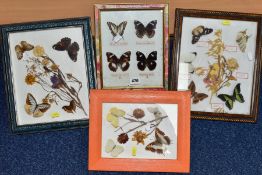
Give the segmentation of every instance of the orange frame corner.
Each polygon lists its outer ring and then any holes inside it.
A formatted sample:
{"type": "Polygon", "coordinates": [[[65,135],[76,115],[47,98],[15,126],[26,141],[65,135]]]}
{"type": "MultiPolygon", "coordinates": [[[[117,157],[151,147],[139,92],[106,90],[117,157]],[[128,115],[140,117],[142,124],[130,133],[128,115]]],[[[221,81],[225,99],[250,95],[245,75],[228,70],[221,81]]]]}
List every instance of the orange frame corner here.
{"type": "Polygon", "coordinates": [[[88,168],[89,170],[104,171],[134,171],[157,172],[171,172],[190,173],[190,102],[190,92],[188,91],[181,92],[173,91],[154,91],[148,90],[144,91],[124,90],[91,90],[90,95],[90,103],[89,142],[89,155],[88,168]],[[178,104],[178,129],[177,156],[177,160],[145,159],[125,158],[123,162],[122,158],[109,159],[101,157],[101,149],[102,127],[102,102],[111,103],[161,103],[178,104]]]}

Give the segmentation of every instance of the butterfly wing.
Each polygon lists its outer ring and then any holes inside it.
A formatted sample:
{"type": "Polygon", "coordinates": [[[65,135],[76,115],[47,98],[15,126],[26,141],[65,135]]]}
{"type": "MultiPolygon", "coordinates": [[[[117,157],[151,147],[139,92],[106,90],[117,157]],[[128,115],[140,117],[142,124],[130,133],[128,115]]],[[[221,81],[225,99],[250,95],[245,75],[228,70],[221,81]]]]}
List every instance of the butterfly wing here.
{"type": "Polygon", "coordinates": [[[157,59],[157,51],[154,51],[150,53],[147,58],[146,61],[148,69],[151,71],[155,69],[157,65],[156,61],[157,59]]]}
{"type": "Polygon", "coordinates": [[[122,71],[124,71],[128,70],[128,69],[130,65],[129,63],[131,55],[131,51],[128,51],[126,52],[120,57],[119,62],[120,68],[121,66],[122,71]]]}
{"type": "Polygon", "coordinates": [[[249,38],[246,33],[246,30],[242,31],[241,31],[237,34],[236,41],[241,51],[241,52],[245,52],[247,44],[248,38],[249,38]]]}
{"type": "Polygon", "coordinates": [[[233,107],[234,101],[234,99],[232,96],[225,94],[219,94],[217,97],[223,101],[225,102],[225,104],[229,109],[230,111],[233,107]]]}
{"type": "Polygon", "coordinates": [[[24,52],[21,46],[20,45],[16,45],[15,47],[15,51],[17,56],[17,59],[20,60],[23,58],[23,52],[24,52]]]}
{"type": "Polygon", "coordinates": [[[34,112],[33,113],[33,117],[39,117],[43,116],[43,115],[51,106],[51,105],[47,103],[43,103],[38,105],[37,106],[34,112]]]}
{"type": "Polygon", "coordinates": [[[147,38],[151,38],[154,37],[155,33],[156,26],[157,24],[157,20],[154,20],[150,22],[146,27],[146,35],[149,37],[147,38]]]}
{"type": "Polygon", "coordinates": [[[136,31],[136,34],[138,38],[143,38],[144,34],[145,36],[146,30],[146,29],[144,25],[139,21],[135,20],[134,23],[136,31]]]}
{"type": "Polygon", "coordinates": [[[118,117],[110,113],[107,115],[107,121],[110,122],[113,127],[116,128],[119,126],[119,121],[118,117]]]}
{"type": "Polygon", "coordinates": [[[77,42],[72,43],[70,46],[69,45],[67,52],[68,50],[68,54],[72,61],[76,62],[77,61],[77,57],[79,49],[79,46],[77,42]]]}
{"type": "Polygon", "coordinates": [[[105,146],[105,151],[106,153],[110,153],[114,148],[116,146],[113,140],[112,139],[108,139],[105,146]]]}
{"type": "Polygon", "coordinates": [[[209,96],[207,94],[203,93],[195,93],[195,95],[193,97],[193,104],[196,104],[201,101],[207,98],[209,96]]]}
{"type": "Polygon", "coordinates": [[[35,99],[31,93],[28,93],[26,98],[25,111],[28,113],[26,114],[32,115],[34,112],[37,106],[37,103],[35,99]]]}
{"type": "Polygon", "coordinates": [[[147,61],[145,56],[142,52],[138,51],[136,53],[137,61],[138,61],[137,65],[139,70],[144,71],[147,65],[147,61]]]}
{"type": "Polygon", "coordinates": [[[30,44],[25,41],[21,41],[20,43],[23,50],[24,51],[29,51],[33,49],[34,47],[34,46],[30,44]]]}
{"type": "Polygon", "coordinates": [[[71,113],[75,112],[76,108],[76,105],[74,100],[71,100],[69,105],[67,106],[63,106],[62,109],[69,113],[71,113]]]}
{"type": "Polygon", "coordinates": [[[109,65],[108,66],[111,71],[116,72],[117,69],[119,65],[119,63],[118,65],[119,61],[116,55],[110,52],[106,52],[107,60],[109,63],[109,65]]]}
{"type": "Polygon", "coordinates": [[[120,36],[123,36],[127,23],[127,21],[124,21],[120,23],[117,28],[117,32],[118,32],[120,36]]]}
{"type": "Polygon", "coordinates": [[[245,102],[243,95],[241,94],[240,83],[238,83],[234,89],[233,95],[234,99],[236,99],[238,102],[243,103],[245,102]]]}
{"type": "Polygon", "coordinates": [[[69,46],[71,43],[71,39],[67,37],[63,38],[58,42],[52,46],[52,48],[59,51],[63,51],[67,50],[69,46]]]}
{"type": "Polygon", "coordinates": [[[120,145],[116,145],[111,153],[112,158],[113,157],[117,157],[124,151],[124,147],[120,145]]]}
{"type": "Polygon", "coordinates": [[[123,117],[125,115],[125,111],[121,109],[115,108],[111,108],[110,113],[115,116],[118,117],[123,117]]]}
{"type": "Polygon", "coordinates": [[[156,141],[159,143],[167,145],[170,145],[171,141],[169,137],[165,135],[165,133],[158,128],[157,129],[156,127],[155,132],[156,141]]]}
{"type": "MultiPolygon", "coordinates": [[[[111,33],[113,36],[114,37],[117,35],[118,31],[118,26],[115,24],[111,22],[107,22],[107,24],[111,33]]],[[[121,25],[121,24],[120,23],[120,25],[121,25]]]]}
{"type": "Polygon", "coordinates": [[[188,87],[188,88],[191,92],[191,97],[193,97],[195,95],[196,91],[196,87],[194,81],[191,81],[191,82],[188,87]]]}

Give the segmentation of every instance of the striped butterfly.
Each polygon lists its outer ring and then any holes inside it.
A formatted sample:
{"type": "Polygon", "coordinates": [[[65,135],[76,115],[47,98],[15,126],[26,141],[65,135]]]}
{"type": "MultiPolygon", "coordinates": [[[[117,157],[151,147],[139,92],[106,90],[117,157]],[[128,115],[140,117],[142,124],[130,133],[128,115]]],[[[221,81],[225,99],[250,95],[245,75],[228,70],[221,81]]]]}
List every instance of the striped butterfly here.
{"type": "Polygon", "coordinates": [[[28,113],[26,114],[33,115],[33,117],[39,117],[43,116],[43,115],[51,106],[51,105],[47,103],[37,104],[36,100],[31,93],[28,93],[27,95],[25,107],[25,111],[28,113]]]}

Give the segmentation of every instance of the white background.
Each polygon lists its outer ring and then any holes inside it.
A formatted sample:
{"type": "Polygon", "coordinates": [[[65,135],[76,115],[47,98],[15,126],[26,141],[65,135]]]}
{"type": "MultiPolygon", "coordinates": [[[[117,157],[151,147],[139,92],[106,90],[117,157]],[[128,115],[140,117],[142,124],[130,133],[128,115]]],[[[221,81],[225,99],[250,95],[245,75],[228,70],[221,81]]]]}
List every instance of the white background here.
{"type": "Polygon", "coordinates": [[[75,120],[84,119],[90,118],[77,108],[76,113],[72,114],[65,112],[61,107],[69,104],[60,100],[57,107],[57,105],[53,103],[51,107],[42,117],[36,118],[31,116],[26,113],[24,108],[26,97],[29,92],[35,97],[37,103],[41,103],[43,99],[47,93],[43,90],[40,85],[36,84],[30,86],[25,83],[26,70],[25,65],[27,64],[22,60],[24,59],[29,56],[33,56],[32,50],[24,53],[24,57],[20,62],[17,58],[15,51],[15,46],[21,42],[19,41],[26,41],[34,46],[39,45],[45,48],[45,53],[59,65],[59,67],[64,74],[68,73],[72,73],[73,76],[82,82],[82,88],[79,93],[79,97],[84,107],[86,112],[88,113],[89,109],[88,82],[87,77],[85,54],[84,47],[84,41],[81,27],[65,27],[67,28],[42,30],[25,32],[9,33],[10,58],[11,57],[13,75],[14,91],[16,105],[17,121],[18,125],[34,124],[39,123],[47,123],[59,121],[75,120]],[[67,51],[56,51],[51,47],[59,41],[64,37],[68,37],[71,38],[71,43],[76,42],[78,43],[80,48],[78,52],[77,62],[73,62],[69,57],[67,51]],[[52,118],[51,115],[54,112],[60,112],[60,117],[52,118]]]}
{"type": "Polygon", "coordinates": [[[125,87],[130,86],[130,79],[135,78],[140,78],[140,84],[134,86],[145,87],[163,87],[163,10],[131,10],[129,11],[101,11],[101,24],[102,64],[103,84],[104,88],[106,87],[110,88],[115,87],[125,87]],[[106,52],[111,52],[115,54],[119,59],[123,53],[128,51],[132,51],[131,52],[130,66],[128,70],[124,72],[119,68],[118,68],[117,72],[112,72],[108,67],[108,63],[106,55],[106,52]],[[147,58],[149,54],[153,51],[157,51],[157,59],[156,61],[157,65],[155,69],[151,72],[147,67],[144,71],[140,71],[137,67],[136,55],[136,51],[142,52],[147,58]],[[155,31],[155,36],[149,39],[146,35],[141,39],[136,36],[136,32],[134,23],[134,19],[140,21],[145,27],[153,20],[157,20],[157,23],[155,31]],[[118,25],[124,21],[128,21],[123,35],[124,40],[119,41],[117,45],[112,45],[112,41],[113,37],[106,22],[112,22],[118,25]],[[154,44],[136,44],[137,42],[141,43],[150,42],[154,44]],[[140,73],[146,74],[150,74],[150,76],[141,76],[140,73]]]}
{"type": "MultiPolygon", "coordinates": [[[[129,104],[121,103],[103,103],[102,110],[103,108],[102,115],[102,147],[101,149],[102,157],[111,158],[110,153],[105,153],[105,146],[108,139],[112,139],[116,144],[124,147],[124,152],[120,154],[117,158],[134,158],[157,159],[177,159],[177,122],[178,108],[177,104],[138,104],[134,103],[129,104]],[[148,107],[158,107],[160,111],[163,115],[167,115],[169,117],[162,120],[162,121],[158,128],[166,134],[171,140],[171,144],[166,146],[168,152],[164,155],[159,154],[150,152],[145,150],[145,146],[154,141],[155,141],[155,131],[149,137],[145,139],[145,143],[143,146],[141,143],[137,145],[137,141],[132,141],[133,133],[140,130],[144,131],[147,126],[138,128],[138,129],[132,132],[128,133],[129,139],[125,144],[121,144],[117,142],[117,138],[119,134],[124,132],[120,130],[115,132],[116,128],[115,128],[108,122],[106,118],[109,111],[112,107],[116,107],[123,110],[128,114],[132,115],[134,109],[139,108],[143,109],[145,113],[145,117],[139,120],[147,121],[154,120],[154,115],[147,110],[148,107]],[[137,156],[132,156],[132,149],[133,145],[137,147],[137,156]]],[[[132,128],[138,125],[136,124],[129,124],[124,127],[125,132],[132,128]]],[[[120,126],[127,122],[127,120],[119,118],[120,123],[119,126],[120,126]]],[[[128,117],[127,115],[124,117],[128,117]]]]}
{"type": "MultiPolygon", "coordinates": [[[[229,88],[226,87],[219,91],[218,94],[226,93],[232,96],[234,87],[237,83],[241,83],[241,93],[243,94],[245,101],[244,103],[240,103],[236,101],[232,110],[228,110],[228,109],[224,104],[225,113],[236,114],[250,114],[251,97],[253,80],[254,63],[255,51],[256,47],[257,27],[257,22],[251,22],[232,20],[230,21],[230,25],[223,25],[224,20],[216,19],[205,19],[201,18],[183,17],[181,48],[180,55],[184,53],[197,52],[197,57],[193,63],[194,67],[203,67],[208,68],[209,64],[213,64],[215,61],[214,57],[208,57],[206,53],[208,52],[208,47],[199,47],[197,43],[193,45],[191,42],[192,40],[192,31],[196,26],[202,25],[208,28],[212,28],[213,32],[210,34],[201,36],[200,41],[206,41],[215,39],[214,33],[218,29],[222,29],[222,39],[225,45],[237,46],[239,52],[232,52],[224,51],[224,55],[227,59],[231,57],[236,58],[239,64],[239,68],[236,72],[248,73],[248,79],[242,79],[238,78],[237,81],[230,81],[231,85],[229,88]],[[244,54],[240,51],[236,42],[236,37],[239,31],[245,30],[247,28],[247,36],[252,35],[248,40],[246,51],[244,54]],[[248,54],[252,55],[251,61],[248,54]]],[[[205,86],[203,80],[205,76],[201,76],[199,77],[195,74],[191,76],[196,85],[196,91],[205,93],[211,96],[210,93],[205,86]]],[[[209,99],[206,99],[199,103],[191,105],[191,110],[195,111],[214,112],[211,108],[209,103],[209,99]]],[[[218,103],[223,104],[223,101],[219,99],[215,96],[213,96],[212,103],[218,103]]],[[[179,80],[179,83],[186,82],[183,80],[179,80]]],[[[183,86],[188,87],[188,84],[183,86]]],[[[187,82],[190,83],[191,79],[187,82]]],[[[235,74],[232,75],[236,76],[235,74]]]]}

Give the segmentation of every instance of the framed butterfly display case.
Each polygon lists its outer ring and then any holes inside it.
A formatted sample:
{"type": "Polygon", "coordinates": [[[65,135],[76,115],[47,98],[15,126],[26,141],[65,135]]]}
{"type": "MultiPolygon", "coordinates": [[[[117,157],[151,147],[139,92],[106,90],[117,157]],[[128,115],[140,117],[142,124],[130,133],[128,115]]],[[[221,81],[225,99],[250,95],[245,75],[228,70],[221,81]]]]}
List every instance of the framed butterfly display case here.
{"type": "Polygon", "coordinates": [[[190,92],[160,91],[157,93],[151,90],[144,91],[122,90],[92,90],[90,96],[91,104],[89,134],[89,170],[118,171],[141,171],[164,172],[189,172],[190,150],[190,92]]]}
{"type": "Polygon", "coordinates": [[[6,86],[6,91],[10,118],[12,126],[12,130],[17,133],[42,131],[46,130],[82,127],[87,126],[89,117],[89,88],[95,88],[95,77],[93,51],[90,29],[90,20],[87,16],[82,18],[66,19],[58,20],[6,25],[1,27],[4,75],[6,86]]]}
{"type": "Polygon", "coordinates": [[[174,46],[173,64],[171,69],[171,89],[186,90],[191,90],[192,94],[191,99],[192,104],[191,109],[193,118],[242,122],[255,122],[258,114],[258,107],[259,87],[261,68],[261,53],[260,49],[261,43],[261,19],[260,15],[228,12],[210,11],[197,10],[177,9],[176,14],[175,30],[176,40],[174,46]]]}
{"type": "Polygon", "coordinates": [[[95,4],[95,18],[96,38],[97,80],[99,89],[117,89],[150,88],[163,89],[167,87],[168,73],[168,4],[162,4],[148,5],[140,4],[95,4]]]}

